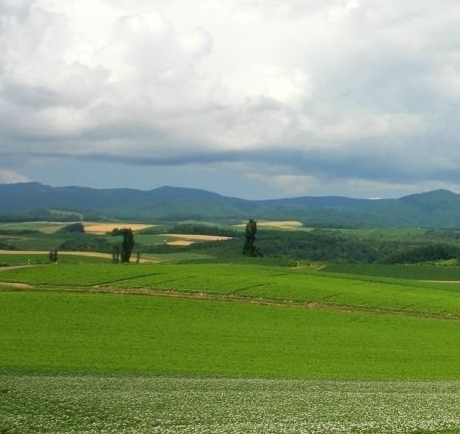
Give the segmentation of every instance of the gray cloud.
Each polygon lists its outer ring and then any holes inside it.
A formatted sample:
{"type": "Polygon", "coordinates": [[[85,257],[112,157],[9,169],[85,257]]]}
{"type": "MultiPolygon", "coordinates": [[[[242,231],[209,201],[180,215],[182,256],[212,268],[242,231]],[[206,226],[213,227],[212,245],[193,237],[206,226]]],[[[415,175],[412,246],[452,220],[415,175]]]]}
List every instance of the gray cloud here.
{"type": "MultiPolygon", "coordinates": [[[[48,1],[4,1],[0,1],[0,153],[24,164],[24,177],[37,159],[79,160],[135,166],[217,168],[224,166],[239,176],[272,186],[278,181],[278,192],[314,194],[327,188],[330,194],[346,193],[347,184],[356,195],[388,195],[416,188],[446,187],[460,190],[459,173],[460,162],[458,104],[460,97],[460,53],[457,28],[460,5],[453,0],[387,1],[332,0],[303,2],[298,0],[272,1],[186,2],[182,0],[159,1],[135,0],[129,3],[116,0],[48,1]]],[[[14,171],[22,174],[19,162],[14,171]]],[[[55,181],[65,185],[65,177],[55,181]]]]}

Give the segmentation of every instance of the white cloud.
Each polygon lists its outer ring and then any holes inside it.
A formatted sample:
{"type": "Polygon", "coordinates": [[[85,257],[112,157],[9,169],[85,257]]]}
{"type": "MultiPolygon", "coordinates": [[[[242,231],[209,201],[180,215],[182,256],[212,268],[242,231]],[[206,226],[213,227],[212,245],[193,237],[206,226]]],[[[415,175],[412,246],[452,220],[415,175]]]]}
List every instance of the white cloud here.
{"type": "Polygon", "coordinates": [[[27,177],[20,174],[14,171],[6,170],[1,170],[0,168],[0,183],[7,184],[11,183],[15,183],[28,182],[29,180],[27,177]]]}
{"type": "Polygon", "coordinates": [[[460,53],[457,33],[460,5],[455,0],[388,1],[374,0],[285,0],[240,0],[187,2],[183,0],[134,0],[127,2],[120,0],[0,0],[0,151],[25,155],[89,155],[133,161],[132,157],[176,160],[181,164],[203,158],[205,153],[213,153],[209,160],[232,158],[243,162],[250,151],[249,162],[260,158],[272,172],[260,166],[259,180],[288,185],[308,185],[317,189],[318,172],[336,179],[338,188],[344,185],[343,175],[373,186],[386,174],[392,183],[411,185],[419,181],[446,182],[460,172],[460,152],[457,145],[459,130],[456,110],[460,97],[460,53]],[[355,177],[343,163],[356,161],[355,177]],[[365,166],[379,167],[371,173],[365,166]],[[283,154],[280,162],[272,156],[283,154]],[[279,177],[270,178],[275,169],[279,177]]]}

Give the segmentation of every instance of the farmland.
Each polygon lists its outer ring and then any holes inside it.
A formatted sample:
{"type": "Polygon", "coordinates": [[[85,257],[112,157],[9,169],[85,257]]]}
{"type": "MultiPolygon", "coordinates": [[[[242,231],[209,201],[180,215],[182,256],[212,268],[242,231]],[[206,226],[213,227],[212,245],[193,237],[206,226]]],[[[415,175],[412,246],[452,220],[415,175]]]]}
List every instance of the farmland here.
{"type": "Polygon", "coordinates": [[[135,296],[81,292],[19,291],[0,292],[1,405],[0,428],[14,432],[113,433],[200,433],[204,432],[229,433],[285,433],[306,432],[317,433],[445,432],[460,427],[460,416],[457,403],[460,396],[460,349],[458,345],[458,321],[409,315],[340,311],[237,301],[232,303],[216,300],[135,296]]]}
{"type": "MultiPolygon", "coordinates": [[[[411,279],[402,279],[337,274],[308,269],[252,265],[230,264],[162,264],[123,266],[115,266],[111,264],[88,264],[83,267],[78,264],[61,264],[55,267],[31,268],[12,270],[0,275],[0,280],[4,282],[19,282],[46,288],[93,287],[115,291],[135,292],[139,289],[153,293],[160,291],[172,291],[178,293],[207,294],[211,297],[224,297],[229,300],[234,299],[258,299],[303,305],[315,305],[324,307],[411,314],[456,318],[460,317],[460,285],[455,281],[444,282],[448,278],[446,269],[442,267],[419,267],[422,276],[443,282],[430,282],[411,279]]],[[[449,267],[450,279],[455,279],[459,272],[458,267],[449,267]]],[[[412,275],[417,272],[417,267],[410,268],[412,275]]]]}
{"type": "MultiPolygon", "coordinates": [[[[455,260],[406,265],[296,261],[286,267],[288,261],[270,257],[246,258],[219,253],[220,243],[201,250],[172,250],[161,254],[144,252],[141,256],[156,263],[116,265],[100,253],[60,251],[58,265],[48,264],[46,250],[33,252],[30,248],[63,239],[64,235],[43,223],[39,233],[15,235],[19,244],[29,246],[29,251],[5,251],[0,257],[0,367],[0,433],[126,434],[143,433],[460,433],[460,341],[460,268],[455,260]],[[34,266],[18,268],[12,266],[29,263],[34,266]]],[[[162,242],[167,233],[153,226],[136,235],[146,243],[162,242]]],[[[385,237],[420,237],[420,230],[401,235],[394,230],[385,237]]],[[[288,224],[286,231],[292,234],[297,224],[288,224]]],[[[369,236],[378,240],[382,237],[373,231],[369,236]]],[[[189,237],[193,234],[177,234],[178,239],[189,237]]],[[[84,235],[106,239],[108,235],[84,235]]],[[[23,226],[7,230],[28,230],[23,226]]]]}
{"type": "Polygon", "coordinates": [[[84,225],[85,232],[92,233],[101,234],[105,234],[121,227],[130,227],[133,231],[137,231],[148,228],[153,227],[153,225],[147,224],[142,224],[125,222],[111,223],[94,223],[86,222],[84,225]]]}
{"type": "Polygon", "coordinates": [[[354,433],[455,432],[447,431],[460,425],[460,412],[458,402],[460,387],[458,383],[440,382],[413,382],[380,381],[293,380],[188,378],[138,376],[26,375],[14,375],[8,377],[0,376],[4,390],[2,402],[7,411],[0,413],[0,424],[8,428],[21,423],[21,434],[52,433],[88,433],[111,434],[157,433],[168,434],[224,433],[228,434],[253,433],[284,434],[308,433],[317,434],[354,433]]]}

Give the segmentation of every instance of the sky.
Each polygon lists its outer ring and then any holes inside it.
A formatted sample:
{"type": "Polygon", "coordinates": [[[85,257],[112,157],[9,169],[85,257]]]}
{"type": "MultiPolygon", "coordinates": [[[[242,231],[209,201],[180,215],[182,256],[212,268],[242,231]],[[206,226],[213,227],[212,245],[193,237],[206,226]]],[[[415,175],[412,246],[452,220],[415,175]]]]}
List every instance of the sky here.
{"type": "Polygon", "coordinates": [[[456,0],[25,0],[0,0],[0,183],[36,181],[55,186],[79,185],[100,188],[124,187],[148,190],[167,185],[205,189],[225,195],[251,199],[333,195],[363,198],[394,197],[441,188],[460,193],[460,2],[456,0]]]}

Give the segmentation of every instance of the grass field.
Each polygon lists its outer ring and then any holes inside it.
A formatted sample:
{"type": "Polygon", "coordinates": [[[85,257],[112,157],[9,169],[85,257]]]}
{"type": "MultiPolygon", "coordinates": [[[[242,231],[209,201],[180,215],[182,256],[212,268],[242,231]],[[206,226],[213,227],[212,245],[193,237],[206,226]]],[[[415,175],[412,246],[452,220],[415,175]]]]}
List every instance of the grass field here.
{"type": "Polygon", "coordinates": [[[249,303],[230,303],[208,300],[193,300],[163,297],[116,296],[109,294],[26,292],[1,292],[0,340],[1,366],[11,369],[48,369],[155,372],[165,374],[190,374],[232,376],[239,375],[252,376],[322,378],[435,379],[460,380],[460,350],[457,334],[459,325],[457,321],[359,313],[337,312],[281,306],[267,306],[249,303]]]}
{"type": "Polygon", "coordinates": [[[460,433],[460,285],[454,282],[459,269],[424,266],[408,268],[327,267],[323,270],[236,264],[187,264],[119,265],[98,263],[61,264],[1,271],[0,281],[32,284],[36,290],[13,290],[5,285],[0,293],[0,433],[125,434],[152,433],[460,433]],[[427,282],[421,280],[448,280],[452,282],[427,282]]]}
{"type": "Polygon", "coordinates": [[[34,230],[50,234],[55,232],[66,225],[65,223],[58,222],[38,221],[33,222],[11,222],[7,223],[5,222],[0,222],[0,229],[9,230],[34,230]]]}

